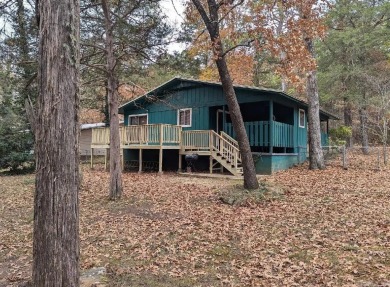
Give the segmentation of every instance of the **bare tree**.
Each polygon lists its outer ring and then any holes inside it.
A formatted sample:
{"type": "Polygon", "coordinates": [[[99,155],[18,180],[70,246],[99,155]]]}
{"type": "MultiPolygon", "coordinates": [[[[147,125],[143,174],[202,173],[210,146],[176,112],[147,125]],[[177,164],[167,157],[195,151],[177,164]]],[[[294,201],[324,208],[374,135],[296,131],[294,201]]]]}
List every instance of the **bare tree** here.
{"type": "MultiPolygon", "coordinates": [[[[161,14],[160,0],[138,0],[120,1],[104,0],[97,2],[90,0],[82,0],[82,30],[83,40],[81,44],[83,56],[81,61],[84,66],[84,78],[93,85],[93,90],[98,86],[104,86],[106,90],[106,102],[109,108],[104,108],[106,117],[105,121],[110,124],[110,171],[111,177],[109,189],[109,197],[113,200],[120,199],[122,192],[120,141],[118,107],[120,102],[118,89],[121,83],[128,82],[138,72],[136,67],[152,61],[163,45],[165,37],[169,34],[170,29],[163,21],[165,16],[161,14]]],[[[96,100],[96,95],[92,92],[92,98],[96,100]]]]}
{"type": "Polygon", "coordinates": [[[390,75],[390,65],[385,61],[374,66],[376,71],[369,74],[365,74],[364,77],[367,85],[370,89],[376,95],[371,99],[372,103],[373,109],[372,113],[374,116],[372,120],[372,126],[371,130],[378,135],[380,139],[383,146],[384,163],[387,164],[388,159],[387,154],[387,146],[388,136],[390,117],[390,75]]]}
{"type": "Polygon", "coordinates": [[[79,123],[78,118],[79,100],[78,91],[79,47],[79,0],[48,0],[39,2],[39,69],[38,73],[39,85],[39,94],[34,125],[36,164],[36,187],[34,204],[33,261],[33,286],[79,286],[79,209],[78,204],[79,182],[79,123]]]}
{"type": "Polygon", "coordinates": [[[110,6],[110,0],[102,0],[101,4],[104,12],[105,28],[105,42],[106,62],[107,84],[108,99],[110,120],[110,184],[109,191],[111,200],[115,200],[120,198],[122,194],[122,178],[120,152],[120,142],[119,121],[118,110],[119,106],[118,91],[118,80],[116,77],[114,69],[115,69],[116,61],[114,54],[113,33],[113,24],[111,19],[110,6]]]}
{"type": "MultiPolygon", "coordinates": [[[[309,139],[309,165],[310,169],[324,169],[325,165],[322,148],[321,147],[321,136],[320,117],[319,113],[320,109],[319,104],[319,99],[317,77],[316,70],[312,70],[307,73],[307,83],[306,88],[308,104],[308,117],[309,139]]],[[[314,43],[310,37],[305,38],[306,48],[310,54],[314,59],[314,43]]]]}
{"type": "Polygon", "coordinates": [[[245,128],[242,116],[233,85],[232,81],[226,61],[226,53],[233,49],[231,48],[225,51],[220,37],[219,26],[220,21],[219,14],[219,9],[224,5],[232,5],[231,9],[243,3],[243,1],[239,1],[234,4],[235,1],[221,1],[217,3],[215,0],[208,0],[207,5],[208,15],[200,0],[192,0],[204,23],[205,24],[211,40],[213,49],[213,53],[227,104],[231,113],[231,118],[234,129],[236,133],[242,158],[244,177],[244,187],[248,189],[257,189],[259,185],[256,175],[255,167],[247,134],[245,128]]]}

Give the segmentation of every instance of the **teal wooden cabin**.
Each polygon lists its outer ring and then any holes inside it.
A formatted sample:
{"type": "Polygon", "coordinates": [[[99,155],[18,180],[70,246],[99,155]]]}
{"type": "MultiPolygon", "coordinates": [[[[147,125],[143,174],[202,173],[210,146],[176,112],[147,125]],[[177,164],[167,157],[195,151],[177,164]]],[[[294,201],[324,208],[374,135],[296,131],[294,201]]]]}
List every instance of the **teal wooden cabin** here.
{"type": "MultiPolygon", "coordinates": [[[[197,171],[206,170],[212,172],[216,170],[227,170],[236,175],[242,173],[238,145],[235,139],[235,133],[231,122],[229,109],[226,104],[220,83],[180,78],[174,78],[144,95],[133,100],[121,106],[119,112],[124,114],[125,126],[131,127],[130,135],[124,131],[122,144],[124,161],[160,161],[160,170],[179,170],[186,167],[182,157],[186,154],[195,153],[199,154],[201,159],[195,166],[197,171]],[[143,134],[145,138],[142,142],[125,139],[143,134]],[[133,130],[138,126],[145,126],[149,130],[137,130],[133,130]],[[159,137],[159,140],[151,140],[151,137],[159,137]]],[[[301,100],[280,91],[269,89],[245,86],[235,85],[235,89],[254,158],[257,172],[261,174],[270,174],[275,171],[286,169],[295,164],[304,162],[307,157],[307,104],[301,100]]],[[[336,117],[322,110],[320,116],[322,123],[322,144],[327,146],[328,138],[327,132],[329,119],[336,119],[336,117]]]]}

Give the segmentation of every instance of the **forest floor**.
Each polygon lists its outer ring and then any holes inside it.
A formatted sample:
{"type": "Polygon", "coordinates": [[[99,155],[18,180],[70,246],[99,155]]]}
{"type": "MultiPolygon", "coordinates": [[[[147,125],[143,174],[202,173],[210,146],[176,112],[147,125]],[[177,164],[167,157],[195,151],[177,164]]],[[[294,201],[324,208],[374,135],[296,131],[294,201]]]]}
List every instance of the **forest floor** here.
{"type": "MultiPolygon", "coordinates": [[[[200,178],[181,177],[174,174],[124,173],[124,194],[120,201],[112,202],[107,199],[109,174],[98,169],[93,171],[83,167],[83,180],[80,201],[81,266],[84,271],[94,267],[106,267],[107,272],[105,286],[154,286],[158,287],[199,286],[390,286],[390,168],[383,167],[378,171],[375,160],[357,157],[350,163],[349,170],[343,170],[339,161],[332,163],[323,171],[309,171],[305,165],[260,178],[278,192],[277,196],[265,197],[256,203],[252,202],[239,206],[224,205],[219,199],[218,190],[231,188],[239,182],[234,181],[200,178]]],[[[0,286],[16,286],[29,278],[31,271],[34,175],[20,176],[0,176],[0,286]]]]}

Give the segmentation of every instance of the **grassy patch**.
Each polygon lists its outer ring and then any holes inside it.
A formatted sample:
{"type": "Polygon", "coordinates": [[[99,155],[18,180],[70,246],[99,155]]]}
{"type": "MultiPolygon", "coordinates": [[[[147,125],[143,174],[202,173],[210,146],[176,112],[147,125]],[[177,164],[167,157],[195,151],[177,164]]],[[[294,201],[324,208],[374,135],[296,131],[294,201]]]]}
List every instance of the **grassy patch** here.
{"type": "Polygon", "coordinates": [[[146,273],[130,275],[131,274],[118,274],[114,272],[109,275],[110,282],[110,286],[115,287],[126,287],[130,286],[135,287],[151,287],[149,286],[158,287],[178,287],[201,286],[214,286],[218,283],[217,279],[207,275],[198,277],[187,276],[175,277],[169,276],[165,274],[157,274],[155,275],[146,273]]]}
{"type": "Polygon", "coordinates": [[[245,189],[242,185],[236,185],[229,188],[225,188],[218,191],[218,197],[220,201],[226,204],[234,206],[245,206],[247,207],[265,203],[270,201],[279,200],[283,198],[284,194],[283,190],[279,187],[262,182],[260,185],[259,189],[253,190],[249,190],[245,189]]]}

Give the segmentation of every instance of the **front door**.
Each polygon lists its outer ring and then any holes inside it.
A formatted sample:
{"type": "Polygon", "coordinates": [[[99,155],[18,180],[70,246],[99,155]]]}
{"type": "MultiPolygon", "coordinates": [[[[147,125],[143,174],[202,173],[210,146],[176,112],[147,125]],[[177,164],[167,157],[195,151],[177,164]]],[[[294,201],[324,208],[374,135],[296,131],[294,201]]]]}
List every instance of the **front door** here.
{"type": "Polygon", "coordinates": [[[227,111],[225,111],[221,109],[218,109],[216,112],[216,124],[217,122],[216,128],[216,132],[219,133],[221,132],[219,131],[224,131],[224,122],[226,122],[226,118],[231,114],[227,111]]]}

